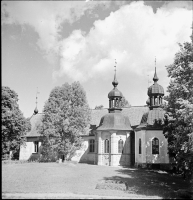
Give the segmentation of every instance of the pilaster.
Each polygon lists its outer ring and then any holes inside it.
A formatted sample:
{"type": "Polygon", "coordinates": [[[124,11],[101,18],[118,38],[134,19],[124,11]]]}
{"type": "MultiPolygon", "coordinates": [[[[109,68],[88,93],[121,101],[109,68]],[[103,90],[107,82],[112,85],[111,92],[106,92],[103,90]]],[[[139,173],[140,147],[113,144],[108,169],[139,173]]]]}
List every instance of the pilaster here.
{"type": "Polygon", "coordinates": [[[102,165],[102,142],[101,135],[101,131],[99,131],[97,132],[98,138],[98,165],[102,165]]]}
{"type": "Polygon", "coordinates": [[[117,165],[116,164],[116,160],[115,156],[117,156],[114,154],[118,153],[116,151],[115,145],[116,147],[116,132],[112,132],[111,135],[111,147],[110,145],[111,149],[110,155],[111,157],[111,161],[110,165],[113,166],[117,165]]]}

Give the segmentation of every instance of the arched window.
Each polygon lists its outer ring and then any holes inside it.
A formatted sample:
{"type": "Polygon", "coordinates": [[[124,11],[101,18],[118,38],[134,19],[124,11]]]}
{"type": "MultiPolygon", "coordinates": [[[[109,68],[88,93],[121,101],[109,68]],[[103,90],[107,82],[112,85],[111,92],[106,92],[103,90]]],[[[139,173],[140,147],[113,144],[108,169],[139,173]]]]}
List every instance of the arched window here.
{"type": "Polygon", "coordinates": [[[123,140],[121,138],[118,142],[118,153],[123,153],[123,140]]]}
{"type": "Polygon", "coordinates": [[[104,149],[105,147],[104,151],[105,149],[104,153],[109,153],[109,140],[107,139],[105,139],[105,142],[104,149]]]}
{"type": "Polygon", "coordinates": [[[158,138],[154,138],[152,141],[152,154],[159,154],[159,142],[158,138]]]}
{"type": "Polygon", "coordinates": [[[141,154],[141,138],[139,138],[139,154],[141,154]]]}
{"type": "Polygon", "coordinates": [[[34,143],[34,152],[37,153],[39,152],[39,143],[40,142],[36,141],[34,143]]]}
{"type": "Polygon", "coordinates": [[[91,139],[89,145],[89,152],[94,152],[95,150],[95,140],[93,139],[91,139]]]}

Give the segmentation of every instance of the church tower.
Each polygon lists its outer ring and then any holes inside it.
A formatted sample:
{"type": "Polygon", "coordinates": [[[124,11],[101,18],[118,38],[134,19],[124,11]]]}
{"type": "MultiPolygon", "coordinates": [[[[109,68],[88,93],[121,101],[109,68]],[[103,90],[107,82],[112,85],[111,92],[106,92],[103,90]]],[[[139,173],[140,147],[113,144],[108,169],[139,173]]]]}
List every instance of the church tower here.
{"type": "Polygon", "coordinates": [[[97,152],[96,156],[97,154],[96,163],[99,165],[108,165],[112,166],[125,165],[130,165],[130,133],[132,130],[128,116],[123,115],[121,111],[122,111],[121,106],[121,100],[123,96],[121,92],[119,91],[117,87],[118,83],[116,76],[116,64],[115,66],[115,70],[114,79],[112,83],[114,87],[108,94],[109,102],[109,110],[108,108],[109,113],[105,115],[101,118],[100,123],[96,130],[97,152]]]}
{"type": "Polygon", "coordinates": [[[136,166],[141,165],[145,167],[148,165],[152,167],[159,167],[169,163],[169,160],[167,152],[167,144],[168,146],[167,139],[164,137],[163,132],[163,121],[165,112],[162,108],[163,101],[164,91],[163,87],[157,83],[159,79],[158,78],[156,70],[156,59],[155,61],[155,71],[153,79],[154,83],[148,89],[147,93],[149,97],[147,101],[146,102],[149,108],[149,111],[145,113],[144,114],[141,120],[140,124],[135,130],[135,164],[136,166]]]}

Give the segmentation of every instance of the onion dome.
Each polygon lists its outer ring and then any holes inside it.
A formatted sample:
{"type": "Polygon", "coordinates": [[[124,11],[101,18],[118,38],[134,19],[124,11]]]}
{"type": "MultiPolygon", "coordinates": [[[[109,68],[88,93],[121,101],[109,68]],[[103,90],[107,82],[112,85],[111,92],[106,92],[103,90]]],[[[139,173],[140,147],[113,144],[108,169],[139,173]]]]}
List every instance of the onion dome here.
{"type": "Polygon", "coordinates": [[[159,80],[156,73],[156,69],[155,67],[155,71],[153,79],[154,83],[153,85],[148,88],[148,94],[147,92],[148,96],[159,95],[163,96],[164,94],[164,90],[162,86],[157,83],[158,79],[159,80]]]}
{"type": "Polygon", "coordinates": [[[114,79],[112,83],[112,85],[115,87],[109,92],[108,97],[108,98],[117,97],[121,97],[122,99],[123,96],[121,92],[117,89],[118,82],[116,78],[116,69],[115,72],[114,79]]]}
{"type": "Polygon", "coordinates": [[[105,115],[101,118],[101,120],[99,126],[97,129],[98,130],[132,130],[131,127],[131,126],[128,116],[125,116],[121,113],[109,113],[105,115]]]}
{"type": "Polygon", "coordinates": [[[122,92],[120,92],[115,86],[114,89],[111,90],[108,95],[108,98],[117,97],[121,97],[122,98],[123,97],[122,92]]]}

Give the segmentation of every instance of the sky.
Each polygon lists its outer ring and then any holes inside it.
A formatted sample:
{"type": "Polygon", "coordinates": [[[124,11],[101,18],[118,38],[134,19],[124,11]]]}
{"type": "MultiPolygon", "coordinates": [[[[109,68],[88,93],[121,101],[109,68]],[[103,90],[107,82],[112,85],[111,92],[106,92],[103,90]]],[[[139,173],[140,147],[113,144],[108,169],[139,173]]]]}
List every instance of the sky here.
{"type": "Polygon", "coordinates": [[[108,94],[113,88],[112,83],[114,75],[114,67],[116,58],[117,79],[119,83],[118,88],[132,106],[144,106],[147,99],[147,87],[153,84],[153,77],[155,69],[155,56],[157,73],[159,79],[158,84],[162,85],[167,96],[167,87],[170,80],[167,73],[166,66],[173,63],[175,55],[179,50],[179,43],[190,42],[190,36],[192,32],[192,26],[193,14],[191,1],[87,1],[1,1],[1,26],[2,86],[8,86],[18,94],[19,102],[18,100],[19,107],[25,117],[31,117],[36,105],[36,95],[38,87],[38,109],[41,113],[52,89],[57,86],[62,86],[66,81],[70,84],[75,81],[79,81],[85,90],[89,106],[93,109],[97,106],[102,105],[108,109],[108,94]]]}

